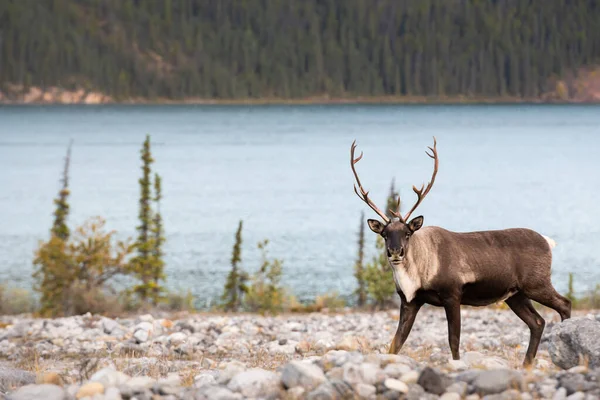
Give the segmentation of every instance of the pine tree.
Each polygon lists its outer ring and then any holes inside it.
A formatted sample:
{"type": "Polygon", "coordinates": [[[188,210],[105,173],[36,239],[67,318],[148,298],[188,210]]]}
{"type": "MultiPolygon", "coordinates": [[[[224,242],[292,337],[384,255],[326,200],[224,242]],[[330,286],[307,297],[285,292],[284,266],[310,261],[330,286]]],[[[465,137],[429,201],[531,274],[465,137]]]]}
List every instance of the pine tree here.
{"type": "Polygon", "coordinates": [[[359,227],[358,240],[358,250],[357,259],[355,263],[355,270],[354,275],[356,279],[358,284],[358,288],[355,292],[357,296],[357,306],[362,307],[365,305],[367,296],[366,285],[364,277],[364,243],[365,239],[364,216],[364,212],[361,212],[360,223],[359,227]]]}
{"type": "Polygon", "coordinates": [[[54,212],[54,220],[49,241],[40,243],[33,263],[35,267],[33,275],[35,282],[35,290],[41,292],[40,305],[40,314],[45,315],[54,315],[64,308],[65,298],[69,284],[74,273],[73,268],[67,255],[67,242],[69,238],[70,232],[66,222],[70,208],[68,203],[69,189],[69,170],[70,166],[72,141],[68,147],[64,162],[64,166],[61,179],[61,188],[54,202],[56,208],[54,212]],[[39,256],[43,253],[44,257],[39,256]]]}
{"type": "Polygon", "coordinates": [[[132,272],[141,282],[132,289],[142,302],[149,301],[156,305],[160,299],[160,295],[163,290],[159,282],[164,279],[164,264],[162,250],[162,245],[164,241],[162,219],[157,209],[156,213],[152,207],[153,201],[157,207],[162,196],[161,189],[161,178],[155,174],[154,188],[156,192],[152,197],[152,173],[151,166],[154,161],[151,152],[150,136],[147,135],[141,151],[142,169],[142,176],[139,180],[140,189],[139,210],[138,218],[140,223],[137,228],[138,236],[135,244],[137,255],[132,261],[131,266],[132,272]]]}
{"type": "Polygon", "coordinates": [[[227,311],[237,311],[240,309],[242,302],[242,296],[248,291],[247,282],[249,278],[247,273],[239,268],[239,264],[241,261],[241,256],[242,234],[243,221],[240,220],[235,236],[235,241],[232,252],[231,265],[232,267],[230,273],[228,274],[223,294],[221,298],[223,308],[227,311]]]}
{"type": "Polygon", "coordinates": [[[154,186],[154,191],[155,191],[153,200],[156,208],[154,212],[152,230],[153,246],[151,255],[153,272],[152,280],[153,288],[152,298],[155,304],[161,294],[162,290],[159,281],[165,281],[163,253],[162,247],[165,240],[162,218],[160,211],[160,202],[162,198],[162,194],[161,179],[159,175],[155,173],[154,186]]]}
{"type": "Polygon", "coordinates": [[[63,172],[61,180],[61,188],[57,197],[54,201],[56,208],[54,212],[54,220],[51,233],[58,238],[65,241],[68,240],[70,232],[66,222],[69,211],[68,197],[70,193],[69,188],[69,172],[71,156],[72,140],[69,144],[65,158],[63,172]]]}

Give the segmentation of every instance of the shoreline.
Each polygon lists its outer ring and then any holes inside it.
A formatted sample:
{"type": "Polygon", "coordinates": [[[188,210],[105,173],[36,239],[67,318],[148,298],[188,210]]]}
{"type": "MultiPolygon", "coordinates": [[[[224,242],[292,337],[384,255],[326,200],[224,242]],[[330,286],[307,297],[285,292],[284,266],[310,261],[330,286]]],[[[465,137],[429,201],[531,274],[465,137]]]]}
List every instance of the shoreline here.
{"type": "Polygon", "coordinates": [[[6,98],[0,99],[0,107],[5,106],[59,106],[82,105],[98,106],[103,105],[126,106],[139,106],[143,105],[156,106],[172,105],[176,106],[189,105],[202,106],[206,105],[223,106],[263,106],[270,105],[279,106],[283,105],[298,106],[302,105],[311,106],[350,105],[600,105],[600,100],[580,99],[522,98],[515,97],[495,98],[467,97],[440,97],[372,96],[360,96],[356,97],[311,97],[294,99],[276,98],[236,99],[214,99],[192,98],[174,100],[163,98],[153,99],[137,98],[125,100],[116,100],[108,98],[102,101],[94,102],[75,101],[71,102],[59,101],[44,101],[10,100],[6,98]]]}

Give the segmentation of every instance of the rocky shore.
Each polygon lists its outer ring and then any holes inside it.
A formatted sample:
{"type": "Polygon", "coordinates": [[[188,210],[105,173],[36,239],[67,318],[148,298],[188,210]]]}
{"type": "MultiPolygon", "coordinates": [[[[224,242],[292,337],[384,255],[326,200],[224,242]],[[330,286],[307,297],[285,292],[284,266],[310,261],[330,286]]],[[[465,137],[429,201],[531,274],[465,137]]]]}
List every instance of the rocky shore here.
{"type": "Polygon", "coordinates": [[[7,88],[4,92],[0,89],[0,104],[94,104],[103,104],[110,103],[114,100],[109,96],[99,92],[81,89],[70,90],[65,88],[53,87],[42,88],[34,86],[25,89],[22,85],[14,85],[6,84],[7,88]]]}
{"type": "Polygon", "coordinates": [[[400,355],[385,354],[397,326],[398,312],[358,312],[295,314],[267,317],[250,314],[220,315],[213,314],[149,315],[118,319],[89,315],[49,320],[21,316],[0,318],[0,391],[6,398],[19,400],[28,399],[302,399],[480,399],[600,399],[600,312],[575,313],[570,323],[560,323],[557,315],[550,311],[542,313],[547,323],[535,366],[529,370],[522,369],[521,365],[529,338],[528,328],[510,310],[464,308],[462,314],[461,361],[450,361],[445,316],[441,309],[423,308],[400,355]]]}

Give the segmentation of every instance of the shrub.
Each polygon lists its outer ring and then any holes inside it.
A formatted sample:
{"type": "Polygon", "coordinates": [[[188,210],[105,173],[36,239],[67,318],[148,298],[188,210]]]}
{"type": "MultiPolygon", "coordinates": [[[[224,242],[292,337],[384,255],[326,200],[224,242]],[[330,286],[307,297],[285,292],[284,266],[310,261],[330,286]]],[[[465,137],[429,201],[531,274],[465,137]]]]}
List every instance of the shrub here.
{"type": "Polygon", "coordinates": [[[13,315],[31,313],[36,310],[36,302],[31,292],[25,289],[19,288],[9,288],[4,285],[0,285],[0,314],[5,315],[13,315]]]}
{"type": "Polygon", "coordinates": [[[167,292],[164,303],[165,308],[169,311],[186,311],[190,312],[196,310],[194,303],[194,297],[189,289],[185,294],[181,294],[172,292],[167,292]]]}
{"type": "Polygon", "coordinates": [[[89,288],[86,283],[75,281],[68,289],[68,297],[65,303],[65,309],[61,315],[80,315],[89,312],[93,314],[102,314],[110,317],[114,317],[122,314],[125,308],[118,293],[107,287],[95,287],[89,288]]]}
{"type": "Polygon", "coordinates": [[[42,293],[40,313],[45,316],[58,316],[71,315],[95,311],[100,312],[95,303],[100,302],[106,303],[108,294],[116,292],[109,285],[115,278],[129,273],[129,257],[132,252],[133,248],[127,241],[118,241],[114,239],[115,232],[104,232],[105,221],[101,218],[97,217],[89,220],[76,230],[67,242],[53,235],[47,242],[42,242],[36,250],[34,264],[37,268],[34,277],[37,282],[36,289],[42,293]]]}
{"type": "Polygon", "coordinates": [[[263,313],[270,313],[274,314],[283,311],[286,298],[286,292],[281,285],[282,271],[282,261],[278,259],[270,260],[267,257],[267,252],[266,247],[268,244],[268,240],[258,243],[258,247],[262,253],[262,263],[259,269],[253,276],[245,298],[245,305],[248,310],[263,313]]]}
{"type": "Polygon", "coordinates": [[[335,311],[343,308],[347,305],[345,301],[336,291],[331,293],[327,293],[322,295],[318,295],[315,299],[314,304],[314,311],[320,311],[326,309],[330,311],[335,311]]]}
{"type": "Polygon", "coordinates": [[[588,291],[578,298],[576,300],[573,304],[574,309],[575,308],[587,310],[594,309],[600,309],[600,285],[598,285],[593,289],[588,291]]]}

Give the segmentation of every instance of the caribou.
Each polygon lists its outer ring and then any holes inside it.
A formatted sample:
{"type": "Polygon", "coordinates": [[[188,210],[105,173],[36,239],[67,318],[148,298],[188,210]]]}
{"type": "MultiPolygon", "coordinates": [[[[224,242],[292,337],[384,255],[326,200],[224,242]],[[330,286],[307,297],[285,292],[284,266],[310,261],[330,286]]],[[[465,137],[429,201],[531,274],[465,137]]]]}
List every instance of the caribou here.
{"type": "Polygon", "coordinates": [[[527,228],[517,228],[469,232],[453,232],[437,226],[423,226],[424,216],[410,217],[433,187],[439,166],[436,137],[434,143],[426,154],[434,160],[433,174],[427,186],[413,187],[418,200],[403,217],[400,212],[400,197],[394,210],[390,210],[390,218],[375,205],[362,185],[355,168],[364,153],[355,158],[356,140],[351,144],[351,166],[356,182],[354,186],[355,193],[383,220],[368,219],[368,225],[373,232],[382,236],[385,241],[388,261],[401,302],[398,327],[389,349],[389,353],[398,354],[409,335],[419,309],[425,304],[443,308],[447,317],[449,346],[453,360],[460,360],[459,350],[461,326],[460,305],[484,306],[503,301],[530,329],[530,338],[523,365],[529,368],[534,361],[546,322],[535,309],[532,300],[557,311],[563,321],[571,316],[571,302],[556,291],[552,285],[551,278],[552,248],[557,244],[552,239],[527,228]]]}

